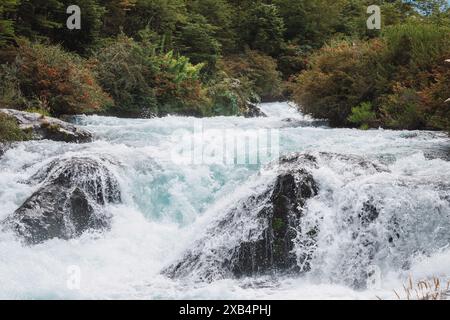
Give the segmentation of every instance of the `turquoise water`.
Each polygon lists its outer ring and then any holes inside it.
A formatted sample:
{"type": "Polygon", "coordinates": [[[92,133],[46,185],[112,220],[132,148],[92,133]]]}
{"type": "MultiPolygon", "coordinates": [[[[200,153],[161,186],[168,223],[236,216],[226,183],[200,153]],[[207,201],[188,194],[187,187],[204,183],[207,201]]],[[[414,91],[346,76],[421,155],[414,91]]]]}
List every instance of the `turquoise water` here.
{"type": "Polygon", "coordinates": [[[108,207],[113,216],[112,230],[103,234],[87,233],[80,238],[68,241],[54,239],[33,247],[23,246],[9,231],[0,231],[0,298],[38,299],[43,298],[126,298],[150,299],[169,298],[270,298],[374,298],[378,296],[393,298],[392,289],[399,288],[409,273],[417,277],[436,276],[450,278],[450,252],[446,247],[448,243],[450,208],[444,197],[449,189],[437,190],[435,186],[450,182],[449,139],[443,132],[329,129],[302,115],[286,103],[274,103],[261,106],[268,118],[221,117],[202,119],[170,116],[165,118],[141,120],[94,116],[81,117],[76,121],[96,135],[93,143],[78,145],[46,141],[20,143],[0,158],[0,220],[12,214],[39,186],[21,183],[47,163],[59,157],[85,156],[110,160],[108,166],[119,180],[124,204],[108,207]],[[323,194],[309,202],[310,217],[320,217],[323,228],[312,272],[307,276],[288,278],[219,279],[211,283],[196,283],[185,280],[172,280],[160,275],[160,271],[180,257],[209,226],[232,205],[254,192],[254,186],[265,183],[272,176],[258,176],[258,172],[270,161],[290,152],[317,152],[321,151],[360,155],[384,165],[391,170],[390,174],[357,173],[339,163],[327,163],[314,174],[323,187],[323,194]],[[346,286],[345,277],[335,273],[338,269],[343,274],[351,269],[340,261],[347,260],[360,262],[345,253],[358,249],[351,246],[350,227],[342,222],[343,208],[349,207],[370,193],[384,207],[383,218],[373,231],[382,236],[393,215],[407,216],[405,234],[412,235],[395,249],[387,249],[376,259],[383,277],[382,284],[374,290],[356,291],[346,286]],[[249,159],[261,151],[265,156],[258,163],[238,162],[239,156],[227,149],[212,161],[180,161],[177,151],[190,151],[193,144],[203,150],[203,159],[210,149],[220,150],[229,135],[235,141],[242,141],[256,133],[266,135],[274,145],[246,145],[244,155],[249,159]],[[75,289],[68,287],[71,265],[80,269],[80,287],[75,289]],[[401,266],[407,257],[411,262],[406,266],[401,266]]]}

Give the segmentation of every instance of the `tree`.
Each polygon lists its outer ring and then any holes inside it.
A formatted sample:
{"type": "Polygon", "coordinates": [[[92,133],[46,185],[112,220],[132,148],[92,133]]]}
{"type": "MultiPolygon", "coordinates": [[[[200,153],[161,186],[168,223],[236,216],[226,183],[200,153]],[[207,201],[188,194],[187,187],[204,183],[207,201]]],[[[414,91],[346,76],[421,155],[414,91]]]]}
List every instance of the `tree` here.
{"type": "Polygon", "coordinates": [[[57,19],[65,12],[64,4],[59,0],[21,0],[17,8],[16,17],[16,35],[24,36],[31,40],[48,39],[52,34],[54,29],[59,29],[64,25],[66,20],[57,19]]]}
{"type": "Polygon", "coordinates": [[[251,49],[258,50],[273,56],[277,55],[283,43],[284,24],[283,20],[280,16],[277,7],[273,5],[269,5],[262,3],[257,3],[248,13],[247,17],[245,19],[240,31],[244,43],[249,45],[251,49]]]}
{"type": "Polygon", "coordinates": [[[81,8],[81,30],[69,30],[66,26],[68,15],[66,11],[69,6],[75,3],[71,0],[21,0],[17,9],[16,18],[16,34],[27,38],[34,41],[39,40],[48,40],[54,43],[61,43],[65,49],[83,54],[87,52],[90,47],[98,38],[102,20],[105,10],[97,0],[79,0],[75,2],[81,8]]]}
{"type": "Polygon", "coordinates": [[[95,62],[95,69],[99,82],[107,93],[114,99],[115,105],[111,107],[110,112],[116,115],[123,116],[135,116],[148,115],[157,113],[157,104],[155,95],[155,91],[152,86],[157,69],[152,62],[152,57],[154,54],[154,48],[149,45],[140,45],[136,42],[122,34],[115,39],[107,42],[95,52],[94,56],[95,62]]]}
{"type": "Polygon", "coordinates": [[[115,36],[119,34],[121,30],[125,26],[127,18],[127,14],[135,5],[137,0],[100,0],[100,4],[105,8],[106,12],[103,18],[102,29],[102,33],[108,36],[115,36]]]}
{"type": "Polygon", "coordinates": [[[234,29],[233,18],[237,13],[234,7],[225,0],[194,0],[188,2],[188,8],[189,14],[198,14],[206,18],[207,23],[215,27],[214,34],[217,41],[221,44],[222,52],[229,53],[235,51],[237,35],[234,29]]]}
{"type": "Polygon", "coordinates": [[[9,42],[11,42],[14,37],[14,22],[11,15],[15,12],[17,4],[17,0],[0,0],[0,47],[4,46],[9,42]]]}
{"type": "Polygon", "coordinates": [[[202,16],[198,15],[191,17],[190,21],[183,25],[176,36],[176,45],[180,53],[190,58],[190,61],[195,64],[204,63],[205,65],[204,71],[210,75],[215,71],[217,61],[220,56],[220,44],[215,38],[215,33],[216,27],[215,27],[205,21],[207,20],[202,16]]]}
{"type": "Polygon", "coordinates": [[[332,0],[305,0],[301,1],[281,0],[275,0],[274,3],[277,7],[285,23],[285,33],[284,35],[287,40],[294,40],[304,47],[308,46],[315,48],[320,48],[335,32],[336,25],[338,24],[343,2],[332,0]]]}
{"type": "Polygon", "coordinates": [[[180,23],[187,22],[185,1],[181,0],[137,0],[134,6],[128,11],[126,24],[124,30],[126,34],[134,37],[143,29],[148,28],[160,35],[165,35],[166,43],[170,46],[172,37],[180,23]]]}
{"type": "Polygon", "coordinates": [[[97,0],[77,0],[76,3],[81,9],[81,30],[69,30],[66,26],[66,21],[68,17],[66,10],[73,2],[73,0],[62,0],[63,7],[63,11],[58,11],[56,16],[58,21],[64,22],[63,25],[57,28],[54,28],[51,36],[53,41],[60,43],[68,50],[83,54],[87,52],[93,44],[97,42],[99,38],[99,34],[102,24],[102,19],[106,11],[104,7],[99,4],[97,0]]]}

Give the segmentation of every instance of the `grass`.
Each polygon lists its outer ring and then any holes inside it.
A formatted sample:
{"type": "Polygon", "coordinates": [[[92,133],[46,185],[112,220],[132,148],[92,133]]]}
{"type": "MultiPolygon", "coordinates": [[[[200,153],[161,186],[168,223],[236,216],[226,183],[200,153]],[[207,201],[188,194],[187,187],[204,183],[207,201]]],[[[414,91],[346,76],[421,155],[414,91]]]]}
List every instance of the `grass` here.
{"type": "Polygon", "coordinates": [[[445,282],[438,278],[434,277],[430,279],[426,279],[415,282],[410,275],[407,284],[403,285],[403,292],[399,293],[394,290],[396,297],[400,300],[447,300],[450,296],[450,281],[445,282]]]}
{"type": "Polygon", "coordinates": [[[4,143],[6,142],[23,141],[28,140],[31,138],[30,134],[25,132],[20,129],[15,119],[7,115],[0,112],[0,142],[4,143]]]}

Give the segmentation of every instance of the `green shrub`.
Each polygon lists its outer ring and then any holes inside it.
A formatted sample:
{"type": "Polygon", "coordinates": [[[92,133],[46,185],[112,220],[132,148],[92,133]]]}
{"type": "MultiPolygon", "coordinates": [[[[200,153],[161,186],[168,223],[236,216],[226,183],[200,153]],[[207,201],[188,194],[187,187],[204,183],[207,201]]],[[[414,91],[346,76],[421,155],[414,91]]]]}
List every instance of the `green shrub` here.
{"type": "Polygon", "coordinates": [[[19,127],[15,119],[1,112],[0,113],[0,142],[4,143],[5,142],[23,141],[28,140],[31,138],[30,134],[23,132],[19,127]]]}
{"type": "Polygon", "coordinates": [[[2,0],[0,3],[0,47],[3,47],[12,41],[14,37],[15,32],[14,31],[14,22],[11,18],[11,13],[15,11],[19,0],[2,0]]]}
{"type": "Polygon", "coordinates": [[[183,56],[175,56],[172,51],[169,53],[157,56],[155,61],[158,67],[158,72],[156,76],[154,84],[156,91],[156,95],[160,106],[159,115],[173,114],[177,114],[197,116],[202,116],[211,114],[211,104],[207,94],[207,89],[203,85],[200,79],[200,74],[203,64],[194,65],[190,63],[189,59],[183,56]]]}
{"type": "Polygon", "coordinates": [[[450,63],[446,63],[445,58],[450,57],[450,49],[449,52],[440,59],[441,63],[437,64],[433,70],[429,75],[430,83],[419,92],[422,104],[422,111],[426,119],[428,127],[441,129],[450,132],[450,102],[444,102],[450,98],[450,63]]]}
{"type": "Polygon", "coordinates": [[[352,108],[352,111],[349,117],[348,116],[348,121],[365,129],[371,127],[369,126],[373,125],[376,120],[376,115],[370,102],[364,102],[357,106],[352,108]]]}
{"type": "Polygon", "coordinates": [[[359,125],[366,127],[378,125],[396,129],[413,129],[428,128],[443,129],[448,128],[448,117],[444,103],[449,88],[448,75],[449,66],[444,65],[444,56],[450,55],[450,32],[448,27],[430,25],[417,17],[415,24],[407,23],[386,28],[381,39],[375,39],[365,42],[337,42],[324,47],[310,57],[310,68],[299,75],[293,85],[293,99],[300,105],[304,112],[316,117],[329,119],[332,126],[359,125]],[[370,101],[371,106],[363,104],[370,101]]]}
{"type": "Polygon", "coordinates": [[[212,114],[215,115],[228,115],[226,116],[236,115],[246,110],[248,101],[254,100],[252,89],[250,84],[248,81],[230,78],[222,71],[217,77],[216,81],[208,86],[208,94],[212,100],[212,114]]]}
{"type": "Polygon", "coordinates": [[[378,41],[354,44],[344,41],[323,48],[317,53],[311,57],[311,65],[310,69],[300,74],[295,80],[293,96],[294,101],[301,107],[302,111],[316,118],[324,118],[329,120],[331,125],[336,126],[348,125],[348,119],[354,106],[357,106],[366,101],[371,101],[376,91],[378,73],[374,70],[377,66],[377,55],[384,46],[378,41]]]}
{"type": "Polygon", "coordinates": [[[202,115],[210,113],[210,103],[206,95],[206,90],[201,81],[200,73],[203,66],[202,64],[193,65],[187,57],[176,55],[171,51],[167,53],[156,52],[157,46],[151,44],[147,41],[137,42],[121,34],[115,42],[108,43],[97,51],[95,55],[95,69],[100,83],[116,102],[108,111],[119,116],[135,116],[140,117],[152,114],[159,115],[173,114],[202,115]]]}
{"type": "Polygon", "coordinates": [[[107,111],[112,114],[123,116],[140,116],[159,112],[158,110],[155,91],[152,85],[157,69],[152,60],[154,53],[154,48],[150,46],[140,45],[131,39],[123,35],[121,35],[114,41],[107,41],[101,48],[95,52],[93,59],[94,69],[96,73],[98,81],[103,88],[114,100],[114,104],[109,107],[107,111]]]}
{"type": "Polygon", "coordinates": [[[204,68],[202,70],[209,78],[216,70],[216,64],[220,56],[221,49],[220,44],[214,37],[215,32],[218,28],[208,23],[204,17],[199,15],[193,15],[187,23],[182,26],[177,34],[176,44],[179,52],[183,55],[189,58],[190,61],[194,64],[204,64],[204,68]]]}
{"type": "Polygon", "coordinates": [[[58,46],[36,44],[32,44],[28,42],[22,42],[18,50],[16,60],[13,65],[22,96],[26,99],[26,107],[37,107],[45,110],[55,116],[66,114],[88,113],[98,111],[111,102],[110,98],[104,93],[102,89],[97,83],[90,67],[85,60],[73,54],[65,52],[58,46]]]}
{"type": "Polygon", "coordinates": [[[390,63],[394,65],[401,65],[420,70],[428,70],[430,66],[434,65],[450,47],[450,26],[439,26],[415,20],[408,23],[387,27],[383,33],[383,37],[386,42],[386,55],[390,63]]]}
{"type": "Polygon", "coordinates": [[[243,41],[250,46],[251,49],[260,51],[270,55],[276,55],[283,44],[283,35],[285,30],[284,26],[284,22],[279,13],[278,8],[274,5],[256,2],[244,17],[241,28],[242,32],[241,36],[243,41]]]}
{"type": "Polygon", "coordinates": [[[6,64],[0,66],[0,107],[6,108],[10,108],[19,109],[25,104],[25,100],[20,89],[20,83],[17,72],[17,68],[14,66],[6,64]]]}
{"type": "Polygon", "coordinates": [[[224,71],[229,78],[238,79],[243,83],[249,82],[255,94],[259,96],[263,101],[281,98],[282,81],[281,74],[277,69],[277,64],[276,60],[269,56],[263,54],[257,51],[248,50],[245,54],[239,55],[233,55],[224,57],[220,63],[220,69],[224,71]]]}
{"type": "Polygon", "coordinates": [[[408,129],[412,130],[421,128],[425,125],[425,121],[420,109],[420,98],[416,90],[410,88],[406,88],[398,84],[394,89],[394,93],[382,97],[381,100],[382,101],[380,111],[381,109],[382,119],[386,126],[396,129],[408,129]]]}

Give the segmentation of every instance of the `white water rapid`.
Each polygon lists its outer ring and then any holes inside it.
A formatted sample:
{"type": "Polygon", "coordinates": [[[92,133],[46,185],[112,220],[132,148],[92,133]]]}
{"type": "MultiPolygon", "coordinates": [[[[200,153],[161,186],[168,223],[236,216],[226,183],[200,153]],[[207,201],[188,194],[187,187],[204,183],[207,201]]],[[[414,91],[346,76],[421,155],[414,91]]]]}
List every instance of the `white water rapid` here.
{"type": "MultiPolygon", "coordinates": [[[[40,186],[23,183],[52,160],[77,156],[108,159],[108,168],[117,177],[122,195],[122,204],[109,204],[107,210],[112,214],[112,226],[110,231],[84,233],[80,238],[69,240],[53,239],[34,246],[26,246],[10,231],[0,229],[0,298],[15,299],[301,299],[395,299],[394,289],[399,291],[410,275],[417,280],[434,276],[450,281],[450,142],[445,132],[332,129],[299,113],[286,103],[271,103],[260,106],[267,118],[219,117],[200,119],[173,116],[153,119],[120,119],[111,117],[85,116],[77,118],[78,123],[95,134],[95,141],[87,144],[71,144],[49,141],[35,141],[20,143],[0,157],[0,221],[9,216],[40,186]],[[181,257],[212,221],[216,221],[230,206],[254,192],[255,186],[263,185],[271,178],[270,173],[258,175],[259,169],[276,158],[276,152],[262,159],[262,165],[216,161],[181,163],[174,158],[174,151],[181,149],[193,141],[207,146],[220,145],[232,131],[236,139],[253,131],[278,138],[280,155],[295,152],[330,152],[349,155],[360,155],[383,166],[387,171],[377,172],[358,171],[337,160],[319,164],[312,174],[320,186],[319,194],[308,201],[305,228],[315,224],[320,226],[310,272],[297,276],[259,277],[240,279],[222,279],[208,283],[194,282],[188,278],[170,279],[161,274],[162,270],[181,257]],[[376,222],[362,230],[353,222],[358,208],[366,201],[372,201],[380,211],[376,222]],[[379,279],[377,285],[364,290],[351,287],[352,277],[364,268],[377,268],[379,279]],[[399,237],[390,240],[392,233],[399,237]]],[[[251,145],[245,151],[253,157],[258,148],[251,145]]],[[[218,234],[217,241],[227,241],[226,236],[218,234]]],[[[304,251],[300,240],[296,250],[304,251]]]]}

